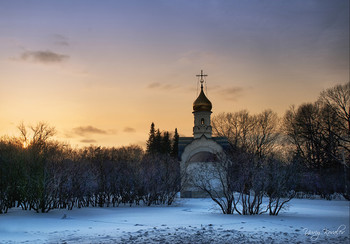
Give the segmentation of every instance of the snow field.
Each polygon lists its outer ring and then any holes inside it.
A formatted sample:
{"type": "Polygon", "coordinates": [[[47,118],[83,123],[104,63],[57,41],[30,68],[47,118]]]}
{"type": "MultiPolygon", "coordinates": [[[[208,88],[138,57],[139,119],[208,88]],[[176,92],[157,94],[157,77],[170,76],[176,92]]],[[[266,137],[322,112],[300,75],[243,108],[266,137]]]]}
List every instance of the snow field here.
{"type": "Polygon", "coordinates": [[[173,206],[134,207],[122,206],[115,208],[88,208],[68,210],[54,210],[46,214],[38,214],[33,211],[23,211],[19,209],[11,209],[8,214],[0,215],[0,243],[170,243],[288,243],[349,243],[349,201],[337,201],[294,199],[290,202],[288,211],[283,212],[278,216],[270,216],[266,214],[257,216],[223,215],[214,203],[209,199],[178,199],[173,206]]]}

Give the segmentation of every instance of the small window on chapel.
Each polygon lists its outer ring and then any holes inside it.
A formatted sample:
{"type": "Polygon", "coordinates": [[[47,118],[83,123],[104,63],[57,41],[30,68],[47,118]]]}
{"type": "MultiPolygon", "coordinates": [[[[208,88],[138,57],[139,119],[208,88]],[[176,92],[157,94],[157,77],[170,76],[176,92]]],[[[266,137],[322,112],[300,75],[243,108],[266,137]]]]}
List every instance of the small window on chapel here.
{"type": "Polygon", "coordinates": [[[201,125],[204,125],[204,118],[202,118],[201,121],[201,125]]]}

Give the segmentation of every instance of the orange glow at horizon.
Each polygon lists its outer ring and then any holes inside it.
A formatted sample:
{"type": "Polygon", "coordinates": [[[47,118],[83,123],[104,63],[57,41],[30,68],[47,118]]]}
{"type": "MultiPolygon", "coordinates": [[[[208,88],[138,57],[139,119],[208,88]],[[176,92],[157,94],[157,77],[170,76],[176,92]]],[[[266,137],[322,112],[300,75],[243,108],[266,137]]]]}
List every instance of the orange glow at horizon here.
{"type": "Polygon", "coordinates": [[[177,2],[165,1],[102,2],[91,0],[88,5],[82,1],[41,2],[37,4],[14,0],[0,1],[0,135],[18,136],[17,125],[22,121],[29,126],[43,120],[58,130],[55,139],[79,146],[93,145],[110,146],[123,146],[131,144],[145,146],[151,122],[155,122],[156,128],[173,132],[176,127],[181,136],[191,136],[193,124],[192,104],[197,96],[198,87],[196,75],[203,69],[206,74],[207,96],[213,104],[213,116],[221,112],[233,112],[245,109],[254,114],[270,108],[282,116],[290,106],[315,101],[321,91],[337,84],[349,81],[349,62],[348,53],[343,51],[349,49],[349,2],[328,0],[311,4],[296,1],[282,4],[275,1],[254,2],[224,1],[177,2]]]}

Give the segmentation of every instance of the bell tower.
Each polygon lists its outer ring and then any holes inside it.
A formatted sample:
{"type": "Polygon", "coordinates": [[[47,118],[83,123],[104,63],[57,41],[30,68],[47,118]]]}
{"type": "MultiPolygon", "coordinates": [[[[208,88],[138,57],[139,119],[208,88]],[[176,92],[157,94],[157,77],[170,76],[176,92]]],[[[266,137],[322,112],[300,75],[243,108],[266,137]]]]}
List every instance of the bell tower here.
{"type": "Polygon", "coordinates": [[[212,109],[212,104],[205,94],[206,90],[205,81],[203,71],[201,71],[200,75],[197,75],[200,86],[200,91],[198,96],[193,103],[194,124],[193,129],[193,137],[180,137],[178,144],[178,157],[180,161],[180,170],[181,174],[187,176],[182,178],[181,183],[181,197],[186,198],[209,197],[208,192],[203,191],[197,184],[203,180],[204,184],[209,184],[208,187],[221,197],[224,192],[220,180],[215,177],[216,170],[220,170],[220,175],[224,176],[225,172],[215,166],[220,159],[220,155],[226,150],[230,148],[230,145],[226,137],[212,137],[211,117],[212,109]]]}
{"type": "Polygon", "coordinates": [[[193,133],[194,139],[198,139],[204,135],[207,139],[212,137],[212,129],[210,120],[212,105],[208,98],[206,96],[203,90],[203,86],[204,80],[203,78],[207,76],[203,74],[203,70],[201,70],[201,74],[196,77],[200,77],[201,89],[200,93],[197,99],[194,101],[193,106],[194,122],[193,133]]]}

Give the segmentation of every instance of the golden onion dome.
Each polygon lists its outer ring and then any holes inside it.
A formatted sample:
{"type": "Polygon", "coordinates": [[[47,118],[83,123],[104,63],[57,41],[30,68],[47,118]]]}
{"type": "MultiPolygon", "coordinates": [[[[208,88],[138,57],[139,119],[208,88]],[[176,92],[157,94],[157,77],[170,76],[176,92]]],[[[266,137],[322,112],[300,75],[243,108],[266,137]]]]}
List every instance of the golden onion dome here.
{"type": "Polygon", "coordinates": [[[194,102],[193,104],[193,108],[194,112],[205,111],[209,111],[210,113],[212,108],[212,104],[209,100],[205,95],[203,90],[203,86],[201,86],[201,91],[198,97],[194,102]]]}

